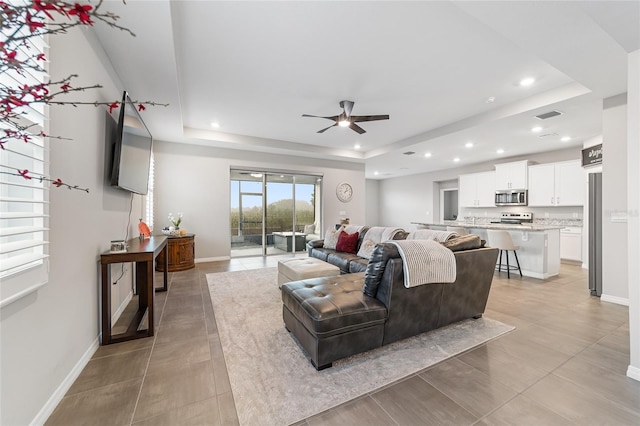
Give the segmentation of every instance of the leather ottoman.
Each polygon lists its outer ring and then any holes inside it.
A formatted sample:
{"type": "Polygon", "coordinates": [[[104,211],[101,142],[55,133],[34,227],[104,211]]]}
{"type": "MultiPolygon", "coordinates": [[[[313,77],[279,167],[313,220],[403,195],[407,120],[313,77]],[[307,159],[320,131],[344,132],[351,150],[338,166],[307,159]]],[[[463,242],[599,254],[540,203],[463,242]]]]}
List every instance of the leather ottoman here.
{"type": "Polygon", "coordinates": [[[332,361],[381,346],[384,332],[384,325],[387,318],[387,309],[382,302],[363,293],[364,272],[338,276],[318,278],[290,282],[282,286],[283,318],[286,329],[293,334],[310,357],[313,365],[318,370],[331,367],[332,361]]]}
{"type": "Polygon", "coordinates": [[[306,257],[307,258],[295,258],[278,261],[278,285],[279,289],[284,283],[301,280],[311,278],[340,275],[340,269],[336,266],[330,264],[319,259],[306,257]]]}

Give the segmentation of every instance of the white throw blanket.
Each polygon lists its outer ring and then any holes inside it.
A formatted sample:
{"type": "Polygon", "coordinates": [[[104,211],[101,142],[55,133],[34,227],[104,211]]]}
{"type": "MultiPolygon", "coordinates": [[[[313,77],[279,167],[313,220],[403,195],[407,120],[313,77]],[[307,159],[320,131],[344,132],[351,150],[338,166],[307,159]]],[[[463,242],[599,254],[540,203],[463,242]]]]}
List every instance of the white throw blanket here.
{"type": "Polygon", "coordinates": [[[410,232],[408,236],[407,235],[407,240],[434,240],[439,242],[443,242],[447,241],[452,238],[460,236],[456,232],[448,231],[443,231],[427,229],[420,229],[415,231],[410,232]]]}
{"type": "Polygon", "coordinates": [[[449,249],[437,242],[432,240],[395,240],[390,242],[397,246],[401,257],[403,261],[404,279],[404,285],[408,288],[420,285],[434,283],[453,283],[456,279],[456,262],[454,253],[449,249]]]}
{"type": "Polygon", "coordinates": [[[363,241],[357,254],[359,257],[366,258],[370,258],[372,252],[376,244],[393,239],[396,234],[403,231],[403,228],[389,227],[371,227],[366,233],[363,241]]]}

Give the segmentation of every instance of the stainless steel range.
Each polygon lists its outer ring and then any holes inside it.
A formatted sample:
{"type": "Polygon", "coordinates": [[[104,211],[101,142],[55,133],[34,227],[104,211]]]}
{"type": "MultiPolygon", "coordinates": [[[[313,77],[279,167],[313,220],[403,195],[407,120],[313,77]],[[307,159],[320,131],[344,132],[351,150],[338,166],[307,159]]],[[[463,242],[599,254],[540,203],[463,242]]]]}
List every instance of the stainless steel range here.
{"type": "Polygon", "coordinates": [[[491,222],[494,223],[508,224],[512,224],[533,223],[533,213],[521,213],[505,212],[501,212],[500,222],[491,222]]]}

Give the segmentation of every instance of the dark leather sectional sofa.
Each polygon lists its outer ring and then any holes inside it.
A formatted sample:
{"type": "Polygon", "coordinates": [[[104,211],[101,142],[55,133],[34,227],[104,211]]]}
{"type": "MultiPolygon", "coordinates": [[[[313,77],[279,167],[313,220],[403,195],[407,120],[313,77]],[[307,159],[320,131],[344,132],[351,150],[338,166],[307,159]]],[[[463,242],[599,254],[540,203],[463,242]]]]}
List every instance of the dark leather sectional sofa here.
{"type": "MultiPolygon", "coordinates": [[[[497,248],[479,248],[455,252],[457,275],[456,282],[447,284],[428,284],[405,289],[402,260],[395,245],[390,243],[381,243],[376,246],[362,273],[356,271],[363,262],[348,255],[339,260],[341,269],[355,272],[334,277],[317,278],[292,282],[282,285],[283,317],[286,328],[293,333],[310,357],[312,363],[318,370],[330,367],[335,360],[366,351],[465,319],[481,317],[486,306],[498,253],[497,248]]],[[[325,252],[328,260],[337,260],[336,253],[325,252]]],[[[311,247],[310,256],[320,247],[311,247]]]]}

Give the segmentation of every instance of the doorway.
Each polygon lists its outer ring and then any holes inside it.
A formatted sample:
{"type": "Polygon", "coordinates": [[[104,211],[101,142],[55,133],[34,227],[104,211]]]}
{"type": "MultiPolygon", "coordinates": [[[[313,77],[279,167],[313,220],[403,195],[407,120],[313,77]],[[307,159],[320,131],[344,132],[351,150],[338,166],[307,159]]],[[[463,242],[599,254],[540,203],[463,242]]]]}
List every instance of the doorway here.
{"type": "Polygon", "coordinates": [[[459,214],[458,195],[458,188],[441,188],[440,205],[440,217],[442,221],[453,221],[457,220],[459,214]]]}
{"type": "Polygon", "coordinates": [[[240,170],[232,169],[230,173],[230,213],[231,257],[262,256],[305,252],[307,241],[317,238],[316,229],[321,230],[321,191],[322,177],[318,176],[259,170],[240,170]]]}

